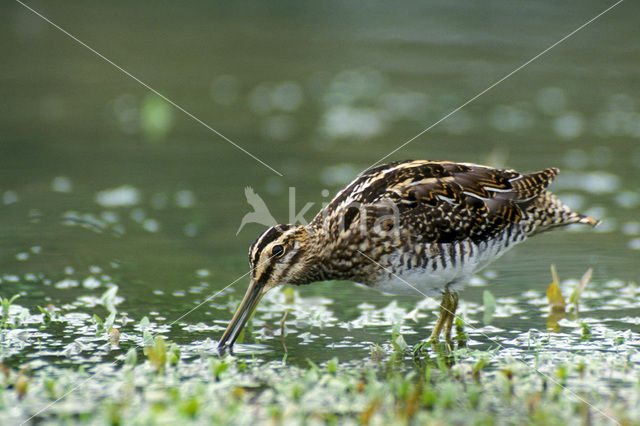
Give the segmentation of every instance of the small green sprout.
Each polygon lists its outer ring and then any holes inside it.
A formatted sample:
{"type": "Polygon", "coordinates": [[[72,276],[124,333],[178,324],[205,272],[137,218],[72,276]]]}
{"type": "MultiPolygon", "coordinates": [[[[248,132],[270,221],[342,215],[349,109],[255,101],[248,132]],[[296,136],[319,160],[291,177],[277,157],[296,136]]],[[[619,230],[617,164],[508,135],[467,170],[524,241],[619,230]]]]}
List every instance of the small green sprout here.
{"type": "Polygon", "coordinates": [[[200,402],[194,397],[189,398],[180,405],[180,412],[186,416],[193,419],[196,418],[198,412],[200,408],[200,402]]]}
{"type": "Polygon", "coordinates": [[[180,356],[181,352],[179,346],[175,343],[171,343],[170,347],[169,348],[169,354],[168,358],[169,362],[170,365],[175,366],[177,365],[180,359],[180,356]]]}
{"type": "Polygon", "coordinates": [[[564,386],[566,385],[566,381],[569,375],[567,367],[564,365],[560,365],[557,370],[557,376],[559,380],[560,381],[559,386],[564,386]]]}
{"type": "Polygon", "coordinates": [[[485,368],[489,363],[488,359],[486,356],[482,356],[474,365],[472,369],[472,375],[476,382],[479,382],[480,374],[481,371],[485,369],[485,368]]]}
{"type": "Polygon", "coordinates": [[[23,399],[26,394],[27,390],[29,386],[29,379],[24,372],[25,371],[20,371],[20,372],[14,384],[15,389],[18,397],[18,399],[23,399]]]}
{"type": "Polygon", "coordinates": [[[391,342],[395,352],[399,354],[403,354],[409,347],[409,346],[406,342],[403,337],[400,333],[395,333],[392,337],[392,338],[391,342]]]}
{"type": "Polygon", "coordinates": [[[134,348],[130,348],[127,352],[125,359],[125,365],[131,366],[135,366],[137,363],[137,350],[134,348]]]}
{"type": "Polygon", "coordinates": [[[43,319],[44,325],[48,325],[52,322],[57,321],[59,321],[59,316],[56,311],[56,308],[51,303],[44,308],[38,305],[37,306],[38,311],[43,314],[43,319]]]}
{"type": "Polygon", "coordinates": [[[162,336],[156,336],[153,341],[153,345],[145,347],[146,354],[150,362],[156,371],[160,372],[164,370],[167,359],[167,353],[166,342],[162,336]]]}
{"type": "Polygon", "coordinates": [[[579,309],[579,300],[583,292],[590,280],[592,276],[592,268],[589,268],[582,277],[579,282],[574,289],[569,299],[569,304],[573,305],[573,307],[577,313],[579,309]]]}
{"type": "Polygon", "coordinates": [[[100,299],[101,302],[110,313],[116,312],[115,301],[116,303],[116,295],[119,287],[114,285],[104,292],[100,299]]]}
{"type": "Polygon", "coordinates": [[[591,329],[589,325],[584,322],[581,323],[582,331],[581,341],[586,341],[590,340],[591,336],[591,329]]]}
{"type": "Polygon", "coordinates": [[[456,340],[460,348],[465,347],[468,339],[468,337],[464,330],[465,322],[460,315],[455,317],[456,340]]]}
{"type": "Polygon", "coordinates": [[[384,358],[384,354],[385,354],[383,349],[380,345],[376,344],[372,344],[371,346],[370,344],[370,349],[371,359],[375,362],[381,362],[384,358]]]}
{"type": "Polygon", "coordinates": [[[100,335],[104,329],[104,323],[102,319],[96,314],[94,314],[92,318],[96,326],[96,336],[100,335]]]}
{"type": "Polygon", "coordinates": [[[150,321],[148,317],[146,316],[144,316],[139,322],[139,326],[141,330],[145,330],[149,328],[150,326],[150,321]]]}
{"type": "Polygon", "coordinates": [[[490,324],[493,319],[493,315],[496,309],[496,300],[492,293],[488,290],[484,290],[483,295],[483,305],[484,309],[483,316],[483,322],[486,324],[490,324]]]}
{"type": "Polygon", "coordinates": [[[153,345],[153,336],[150,332],[149,330],[144,330],[143,333],[143,346],[148,347],[153,345]]]}
{"type": "Polygon", "coordinates": [[[327,371],[332,374],[336,374],[338,365],[339,363],[338,358],[335,357],[333,358],[327,362],[327,371]]]}
{"type": "Polygon", "coordinates": [[[0,302],[2,309],[2,315],[0,319],[0,328],[4,328],[9,324],[10,312],[10,308],[14,301],[20,297],[20,294],[16,294],[10,298],[6,298],[0,297],[0,302]]]}
{"type": "Polygon", "coordinates": [[[229,365],[224,359],[210,358],[210,367],[212,375],[215,381],[219,381],[223,373],[228,369],[229,365]]]}
{"type": "Polygon", "coordinates": [[[564,313],[565,311],[566,303],[561,291],[559,284],[560,284],[558,276],[556,267],[552,264],[551,266],[552,282],[547,289],[547,296],[552,313],[564,313]]]}

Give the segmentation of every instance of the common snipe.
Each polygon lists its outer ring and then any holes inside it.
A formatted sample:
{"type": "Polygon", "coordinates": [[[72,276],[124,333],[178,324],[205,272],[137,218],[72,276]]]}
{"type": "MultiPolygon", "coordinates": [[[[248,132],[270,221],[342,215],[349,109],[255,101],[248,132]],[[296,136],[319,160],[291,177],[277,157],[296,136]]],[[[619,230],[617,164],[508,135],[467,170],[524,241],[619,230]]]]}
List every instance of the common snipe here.
{"type": "Polygon", "coordinates": [[[527,174],[473,164],[417,160],[384,164],[365,171],[345,188],[306,226],[276,225],[265,231],[250,247],[251,282],[243,299],[218,345],[220,351],[231,347],[263,295],[272,288],[282,284],[302,285],[325,280],[347,280],[361,283],[383,292],[442,298],[440,315],[430,337],[436,341],[444,328],[446,341],[450,342],[451,330],[458,303],[458,293],[469,277],[516,244],[535,234],[560,226],[576,223],[597,226],[598,220],[573,212],[546,189],[558,172],[555,168],[527,174]]]}

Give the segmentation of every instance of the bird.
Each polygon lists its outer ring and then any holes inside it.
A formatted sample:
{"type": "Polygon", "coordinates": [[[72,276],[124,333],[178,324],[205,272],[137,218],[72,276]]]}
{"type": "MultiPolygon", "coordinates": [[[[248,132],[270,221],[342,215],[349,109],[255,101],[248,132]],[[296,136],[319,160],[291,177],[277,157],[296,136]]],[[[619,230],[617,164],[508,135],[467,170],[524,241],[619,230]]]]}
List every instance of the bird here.
{"type": "Polygon", "coordinates": [[[252,187],[248,186],[245,189],[245,196],[248,204],[250,204],[255,211],[245,214],[237,231],[236,236],[238,235],[244,226],[248,223],[258,223],[270,227],[278,224],[271,214],[264,200],[254,191],[252,187]]]}
{"type": "Polygon", "coordinates": [[[520,173],[511,169],[500,169],[477,164],[446,161],[409,160],[377,165],[361,173],[318,212],[308,225],[280,224],[269,227],[249,248],[250,282],[243,298],[218,344],[221,353],[231,350],[241,331],[266,292],[281,285],[304,285],[330,280],[352,281],[383,292],[441,299],[440,312],[428,341],[438,342],[443,332],[445,341],[451,345],[451,331],[459,301],[459,293],[472,275],[530,236],[571,224],[599,225],[599,220],[573,211],[546,189],[559,172],[555,167],[532,173],[520,173]]]}

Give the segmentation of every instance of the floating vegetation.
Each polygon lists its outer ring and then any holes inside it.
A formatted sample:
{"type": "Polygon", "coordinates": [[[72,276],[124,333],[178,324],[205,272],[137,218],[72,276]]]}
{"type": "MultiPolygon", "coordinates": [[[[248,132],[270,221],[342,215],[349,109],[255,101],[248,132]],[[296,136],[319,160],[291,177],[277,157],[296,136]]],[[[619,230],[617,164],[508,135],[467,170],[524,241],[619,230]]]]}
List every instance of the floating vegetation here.
{"type": "MultiPolygon", "coordinates": [[[[352,319],[337,318],[333,299],[303,295],[296,289],[286,287],[267,294],[246,332],[245,343],[238,344],[236,356],[219,357],[214,339],[224,330],[224,325],[177,323],[155,320],[157,312],[136,320],[118,309],[126,303],[117,286],[109,283],[102,267],[93,264],[86,279],[66,278],[79,284],[60,287],[60,291],[74,291],[79,304],[39,306],[35,312],[18,304],[23,297],[2,298],[0,402],[11,423],[22,422],[35,415],[37,420],[58,421],[72,417],[79,422],[114,421],[124,424],[188,421],[242,422],[245,410],[253,411],[252,421],[298,422],[313,418],[320,422],[434,422],[476,424],[481,419],[493,424],[507,418],[516,423],[572,423],[578,414],[600,424],[640,420],[638,378],[631,372],[640,367],[640,333],[610,326],[613,320],[633,324],[632,318],[598,320],[591,302],[597,298],[600,310],[620,306],[620,299],[633,303],[640,294],[640,287],[632,283],[613,281],[596,283],[598,291],[590,291],[591,269],[579,280],[560,281],[553,267],[553,281],[547,292],[546,309],[564,315],[553,323],[552,333],[531,328],[524,330],[499,327],[518,318],[518,305],[538,306],[541,295],[533,290],[519,298],[497,298],[484,289],[482,306],[463,300],[464,319],[456,318],[458,350],[417,345],[425,335],[438,302],[419,301],[413,307],[393,301],[381,306],[365,303],[356,304],[352,319]],[[337,341],[335,332],[327,336],[329,328],[360,336],[337,341]],[[361,355],[339,362],[340,354],[359,349],[361,355]],[[372,332],[385,337],[377,343],[366,342],[367,334],[372,332]],[[302,351],[306,344],[314,347],[312,352],[302,351]]],[[[1,286],[20,283],[21,277],[2,276],[1,286]]],[[[198,281],[211,276],[209,269],[196,269],[194,276],[198,281]]],[[[234,305],[221,306],[229,315],[234,305]]]]}
{"type": "Polygon", "coordinates": [[[592,276],[592,270],[590,267],[575,286],[567,303],[560,287],[560,283],[555,265],[551,265],[552,282],[547,288],[546,294],[549,304],[550,312],[547,323],[547,329],[554,331],[559,331],[560,327],[559,322],[566,317],[568,313],[572,314],[571,318],[576,319],[579,311],[579,301],[584,291],[592,276]]]}
{"type": "MultiPolygon", "coordinates": [[[[505,419],[515,423],[564,424],[589,419],[596,423],[620,423],[637,421],[640,417],[636,394],[618,393],[615,400],[608,400],[609,392],[617,392],[607,384],[610,376],[633,387],[636,379],[625,373],[629,367],[624,352],[587,356],[569,351],[560,361],[536,349],[530,350],[532,365],[522,364],[493,352],[462,349],[450,355],[439,354],[415,360],[406,354],[409,348],[400,334],[394,333],[391,351],[371,347],[371,356],[358,361],[340,362],[336,357],[319,364],[310,360],[303,366],[289,365],[281,361],[262,361],[254,358],[201,356],[185,358],[177,346],[156,335],[145,347],[145,358],[141,360],[138,351],[132,348],[113,365],[85,370],[69,370],[63,375],[51,367],[36,370],[14,369],[5,365],[0,396],[3,405],[13,407],[4,418],[12,423],[25,421],[34,415],[36,420],[53,421],[73,417],[80,423],[97,421],[130,424],[184,421],[245,424],[247,410],[251,411],[251,422],[303,422],[313,419],[318,422],[357,422],[383,424],[411,421],[417,423],[439,422],[460,424],[499,423],[505,419]]],[[[541,342],[533,340],[532,348],[539,347],[541,342]]]]}

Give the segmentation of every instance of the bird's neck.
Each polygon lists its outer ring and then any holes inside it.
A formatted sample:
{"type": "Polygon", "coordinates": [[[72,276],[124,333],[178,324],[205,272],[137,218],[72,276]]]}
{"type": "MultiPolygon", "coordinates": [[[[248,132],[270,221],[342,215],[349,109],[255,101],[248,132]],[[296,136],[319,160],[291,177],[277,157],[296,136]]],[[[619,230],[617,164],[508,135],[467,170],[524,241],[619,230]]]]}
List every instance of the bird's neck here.
{"type": "Polygon", "coordinates": [[[323,281],[331,279],[328,275],[328,263],[330,259],[330,254],[327,249],[328,241],[327,236],[323,234],[321,229],[319,230],[309,225],[304,226],[300,226],[299,233],[297,238],[302,250],[305,254],[296,261],[303,265],[296,277],[296,282],[291,283],[300,285],[309,284],[319,281],[323,281]]]}

